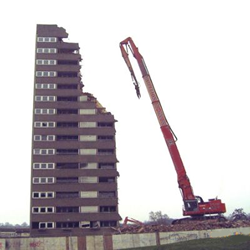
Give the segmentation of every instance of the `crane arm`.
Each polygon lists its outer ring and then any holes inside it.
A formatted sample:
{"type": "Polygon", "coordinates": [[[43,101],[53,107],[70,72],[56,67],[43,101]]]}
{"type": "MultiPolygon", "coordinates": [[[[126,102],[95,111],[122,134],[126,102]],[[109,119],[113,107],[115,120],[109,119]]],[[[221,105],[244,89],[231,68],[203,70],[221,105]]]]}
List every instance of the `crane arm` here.
{"type": "Polygon", "coordinates": [[[151,101],[161,129],[163,135],[166,143],[168,147],[172,160],[177,174],[179,187],[181,191],[184,202],[188,203],[190,201],[196,202],[196,198],[194,194],[188,177],[187,176],[184,166],[177,147],[176,142],[176,137],[171,128],[166,118],[159,99],[144,60],[138,49],[133,42],[132,38],[128,37],[128,38],[121,42],[120,45],[121,52],[131,74],[132,79],[135,86],[138,97],[140,97],[139,83],[138,82],[129,59],[128,47],[137,61],[145,84],[149,94],[151,101]]]}
{"type": "MultiPolygon", "coordinates": [[[[126,51],[124,46],[120,46],[122,55],[125,61],[125,63],[126,63],[131,74],[132,81],[135,87],[137,96],[139,99],[141,96],[139,86],[139,82],[137,80],[131,64],[128,56],[128,50],[127,50],[126,51]]],[[[127,45],[126,49],[129,47],[132,52],[132,48],[127,43],[128,47],[127,45]]]]}

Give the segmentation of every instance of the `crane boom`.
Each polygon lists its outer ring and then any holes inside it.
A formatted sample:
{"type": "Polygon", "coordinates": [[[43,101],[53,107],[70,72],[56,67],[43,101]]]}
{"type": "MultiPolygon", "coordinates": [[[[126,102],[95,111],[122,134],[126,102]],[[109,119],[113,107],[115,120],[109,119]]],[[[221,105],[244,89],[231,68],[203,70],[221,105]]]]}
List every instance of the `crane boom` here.
{"type": "Polygon", "coordinates": [[[132,38],[129,37],[121,42],[120,43],[120,47],[122,55],[127,65],[131,75],[133,83],[135,87],[137,95],[140,99],[141,95],[140,94],[139,84],[137,80],[132,66],[130,62],[128,49],[130,50],[137,61],[145,84],[161,129],[164,138],[166,143],[174,165],[177,175],[178,184],[181,191],[182,196],[184,204],[184,208],[183,213],[185,215],[198,216],[202,216],[206,214],[220,214],[226,212],[225,205],[218,199],[212,199],[205,203],[200,196],[195,196],[189,179],[186,173],[186,171],[177,147],[176,142],[177,139],[169,124],[167,120],[156,91],[147,68],[144,60],[138,49],[133,42],[132,38]]]}

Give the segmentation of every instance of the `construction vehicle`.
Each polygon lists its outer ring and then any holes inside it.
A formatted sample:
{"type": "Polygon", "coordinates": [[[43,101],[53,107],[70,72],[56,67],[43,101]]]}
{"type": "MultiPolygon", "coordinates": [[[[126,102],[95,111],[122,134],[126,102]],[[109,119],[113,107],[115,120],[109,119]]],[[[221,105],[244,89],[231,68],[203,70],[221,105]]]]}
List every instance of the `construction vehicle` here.
{"type": "Polygon", "coordinates": [[[126,227],[128,225],[128,221],[129,222],[135,225],[139,226],[143,226],[144,224],[140,221],[132,218],[126,217],[125,218],[123,222],[123,227],[126,227]]]}
{"type": "Polygon", "coordinates": [[[121,42],[120,43],[120,47],[122,55],[126,63],[131,74],[132,80],[135,87],[138,98],[142,97],[141,96],[139,86],[139,84],[137,80],[129,58],[129,49],[137,61],[145,84],[149,94],[154,110],[159,122],[162,133],[166,143],[174,165],[177,175],[178,182],[179,188],[181,192],[184,204],[183,211],[183,216],[190,216],[186,219],[196,219],[219,218],[223,219],[222,214],[226,212],[226,207],[224,203],[222,203],[220,199],[210,199],[206,202],[199,196],[194,195],[192,187],[190,181],[188,177],[176,144],[177,139],[166,118],[159,99],[144,60],[138,49],[135,45],[132,39],[129,37],[121,42]]]}

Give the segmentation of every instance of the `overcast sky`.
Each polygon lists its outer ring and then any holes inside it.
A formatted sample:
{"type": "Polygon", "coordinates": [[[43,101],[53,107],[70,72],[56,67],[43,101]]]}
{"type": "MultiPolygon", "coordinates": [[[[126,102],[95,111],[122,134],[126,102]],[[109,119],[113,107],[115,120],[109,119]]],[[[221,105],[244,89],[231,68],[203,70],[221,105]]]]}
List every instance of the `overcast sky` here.
{"type": "Polygon", "coordinates": [[[116,125],[117,156],[119,160],[118,169],[120,176],[118,180],[119,192],[119,212],[122,217],[128,216],[142,221],[147,220],[150,211],[161,211],[173,218],[182,218],[182,199],[178,188],[176,173],[139,71],[134,60],[134,68],[141,86],[141,100],[137,99],[129,72],[120,54],[119,43],[130,35],[145,60],[167,118],[178,139],[177,145],[195,193],[205,200],[217,197],[227,204],[227,216],[236,208],[243,208],[245,212],[250,213],[250,174],[250,100],[249,96],[250,70],[250,1],[215,0],[205,1],[130,0],[124,1],[115,0],[27,1],[1,1],[1,38],[0,42],[1,52],[0,66],[1,70],[1,118],[0,129],[1,133],[0,198],[0,222],[20,223],[29,221],[32,117],[36,24],[56,24],[60,27],[64,27],[69,34],[69,42],[79,43],[83,60],[81,70],[85,86],[83,91],[92,93],[106,109],[112,113],[118,121],[116,125]]]}

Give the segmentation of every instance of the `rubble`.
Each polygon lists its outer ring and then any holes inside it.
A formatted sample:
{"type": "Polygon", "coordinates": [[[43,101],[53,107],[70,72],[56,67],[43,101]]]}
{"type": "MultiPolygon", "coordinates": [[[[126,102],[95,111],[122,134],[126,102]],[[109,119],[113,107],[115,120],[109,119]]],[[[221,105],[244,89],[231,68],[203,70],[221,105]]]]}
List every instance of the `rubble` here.
{"type": "Polygon", "coordinates": [[[114,228],[113,228],[117,234],[131,234],[144,233],[165,232],[185,231],[202,230],[208,230],[224,228],[231,228],[246,227],[250,227],[250,220],[232,221],[226,221],[220,222],[216,220],[210,220],[212,221],[206,220],[208,221],[189,221],[182,224],[170,225],[151,225],[145,224],[141,226],[142,225],[131,225],[129,224],[124,227],[114,228]]]}

